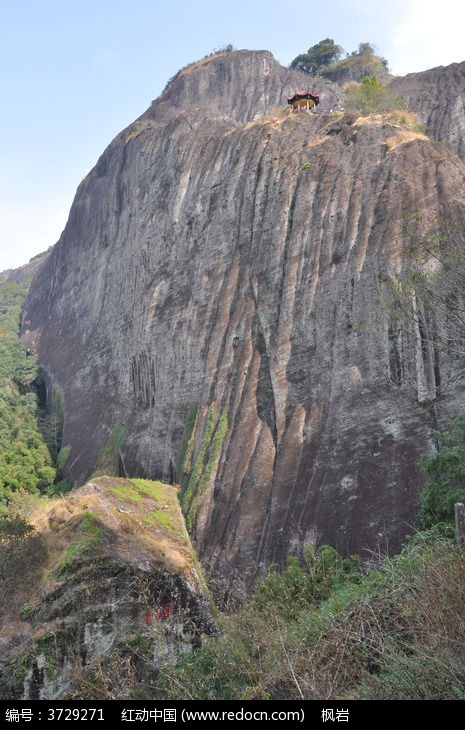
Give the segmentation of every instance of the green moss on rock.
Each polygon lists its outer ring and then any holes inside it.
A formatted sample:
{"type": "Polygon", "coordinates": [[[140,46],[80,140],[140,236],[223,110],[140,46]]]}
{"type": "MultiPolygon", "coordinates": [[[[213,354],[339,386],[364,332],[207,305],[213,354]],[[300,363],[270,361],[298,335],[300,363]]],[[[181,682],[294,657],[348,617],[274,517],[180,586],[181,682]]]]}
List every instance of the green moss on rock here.
{"type": "Polygon", "coordinates": [[[224,438],[227,432],[228,424],[226,409],[223,410],[215,427],[216,416],[215,405],[211,404],[208,409],[207,422],[197,457],[181,501],[186,519],[187,528],[190,532],[193,527],[202,496],[207,488],[217,467],[224,438]]]}

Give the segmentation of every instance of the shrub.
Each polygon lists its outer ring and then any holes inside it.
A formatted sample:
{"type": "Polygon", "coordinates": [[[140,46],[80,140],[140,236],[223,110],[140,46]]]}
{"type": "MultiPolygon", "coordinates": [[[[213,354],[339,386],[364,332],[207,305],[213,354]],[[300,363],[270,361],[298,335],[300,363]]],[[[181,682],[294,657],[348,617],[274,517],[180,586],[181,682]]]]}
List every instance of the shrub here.
{"type": "Polygon", "coordinates": [[[451,422],[448,432],[436,434],[439,448],[438,452],[422,459],[421,468],[426,477],[426,482],[420,498],[420,527],[424,529],[442,522],[451,522],[454,518],[454,503],[459,502],[465,502],[465,416],[461,416],[451,422]]]}
{"type": "Polygon", "coordinates": [[[360,83],[350,85],[346,92],[345,105],[348,110],[356,112],[364,116],[375,113],[389,112],[395,110],[402,110],[406,108],[406,103],[389,88],[381,83],[377,76],[365,76],[360,83]]]}
{"type": "Polygon", "coordinates": [[[428,535],[418,536],[398,557],[384,562],[380,569],[365,576],[354,570],[353,562],[346,563],[332,548],[323,547],[306,567],[293,558],[280,576],[275,567],[259,586],[252,602],[234,615],[223,617],[223,633],[220,639],[208,639],[200,649],[183,657],[175,668],[166,667],[154,692],[155,696],[173,699],[361,699],[365,698],[428,699],[465,698],[465,635],[463,559],[450,542],[433,531],[428,535]],[[311,575],[327,597],[321,603],[309,589],[311,575]]]}
{"type": "Polygon", "coordinates": [[[287,617],[295,616],[301,610],[303,605],[314,607],[329,597],[335,588],[349,582],[358,581],[360,576],[358,569],[359,561],[358,555],[343,560],[334,548],[323,544],[316,553],[312,554],[311,546],[307,546],[304,550],[304,561],[302,565],[295,556],[288,556],[286,569],[280,574],[276,565],[271,565],[265,579],[258,581],[253,601],[254,605],[265,611],[271,606],[276,611],[287,617]]]}
{"type": "Polygon", "coordinates": [[[10,600],[14,601],[15,594],[23,592],[30,592],[31,579],[36,575],[46,558],[46,549],[42,537],[26,519],[18,514],[12,515],[7,513],[0,516],[0,605],[4,604],[10,600]]]}

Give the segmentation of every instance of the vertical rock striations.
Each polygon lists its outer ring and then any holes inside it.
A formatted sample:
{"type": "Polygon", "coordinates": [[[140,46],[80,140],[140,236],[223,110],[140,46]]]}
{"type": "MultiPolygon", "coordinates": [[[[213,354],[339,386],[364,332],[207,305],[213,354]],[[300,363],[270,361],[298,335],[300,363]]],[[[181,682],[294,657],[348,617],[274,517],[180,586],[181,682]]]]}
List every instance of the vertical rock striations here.
{"type": "Polygon", "coordinates": [[[418,459],[431,445],[431,402],[436,396],[435,374],[448,363],[432,363],[396,311],[383,303],[383,279],[400,269],[408,242],[401,236],[406,216],[413,211],[427,212],[430,217],[460,211],[457,202],[465,182],[465,166],[443,146],[381,117],[362,119],[329,111],[339,103],[339,91],[331,82],[319,80],[322,102],[317,113],[288,114],[282,94],[309,78],[281,68],[268,53],[241,52],[214,58],[181,72],[147,113],[115,139],[80,186],[63,236],[35,280],[25,305],[23,337],[37,353],[51,380],[63,391],[65,404],[64,442],[72,445],[67,474],[79,484],[91,471],[115,423],[125,428],[120,467],[124,474],[184,481],[184,503],[203,562],[218,573],[250,575],[309,542],[329,542],[344,552],[397,548],[414,519],[420,482],[418,459]]]}

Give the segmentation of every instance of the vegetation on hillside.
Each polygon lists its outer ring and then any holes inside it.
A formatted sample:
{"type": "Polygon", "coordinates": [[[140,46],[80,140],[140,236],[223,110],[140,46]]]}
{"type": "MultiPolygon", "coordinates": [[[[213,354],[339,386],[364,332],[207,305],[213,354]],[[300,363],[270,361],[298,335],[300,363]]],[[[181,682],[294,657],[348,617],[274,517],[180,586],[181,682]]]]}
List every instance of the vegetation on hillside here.
{"type": "Polygon", "coordinates": [[[448,430],[436,434],[439,448],[438,452],[423,458],[421,466],[426,479],[425,486],[421,494],[420,509],[420,526],[426,529],[438,524],[452,523],[454,516],[454,505],[458,502],[465,503],[465,416],[462,415],[450,423],[448,430]]]}
{"type": "Polygon", "coordinates": [[[281,576],[272,573],[260,584],[252,601],[238,613],[223,618],[223,636],[218,640],[207,640],[199,650],[186,656],[175,668],[167,667],[157,686],[156,695],[167,698],[232,699],[465,699],[465,618],[462,605],[465,599],[464,558],[448,539],[433,534],[418,536],[397,558],[385,561],[380,569],[365,576],[351,568],[344,573],[341,559],[328,547],[322,548],[311,565],[300,565],[293,560],[281,576]]]}
{"type": "Polygon", "coordinates": [[[382,82],[388,78],[387,61],[376,55],[373,46],[367,42],[360,43],[357,50],[343,57],[344,51],[333,39],[326,38],[310,48],[306,53],[298,55],[290,64],[291,68],[299,70],[314,76],[323,76],[344,85],[346,89],[345,107],[350,111],[354,111],[362,115],[387,112],[395,110],[406,110],[406,102],[392,91],[388,85],[382,82]]]}
{"type": "Polygon", "coordinates": [[[32,493],[45,492],[54,482],[56,473],[48,447],[38,425],[39,413],[35,384],[39,376],[37,361],[27,354],[24,346],[18,337],[18,330],[21,308],[27,288],[27,283],[4,283],[0,288],[0,503],[6,503],[12,492],[23,490],[32,493]]]}
{"type": "Polygon", "coordinates": [[[456,546],[452,524],[454,502],[465,498],[465,416],[451,423],[451,429],[439,438],[439,452],[424,458],[422,466],[428,480],[422,497],[421,522],[428,529],[418,533],[397,557],[385,559],[379,569],[366,574],[359,571],[357,557],[343,560],[332,547],[322,546],[315,555],[309,545],[301,561],[294,557],[288,558],[288,566],[280,575],[273,565],[266,578],[258,583],[251,602],[236,613],[223,615],[223,636],[218,640],[207,640],[201,649],[186,656],[173,668],[168,666],[156,685],[158,696],[167,698],[232,699],[465,699],[465,616],[463,609],[465,598],[465,554],[456,546]]]}
{"type": "Polygon", "coordinates": [[[251,602],[238,612],[223,617],[224,633],[220,640],[208,640],[200,650],[187,656],[174,668],[167,668],[156,688],[162,697],[216,699],[273,698],[340,699],[465,699],[465,616],[463,610],[465,598],[465,555],[456,547],[452,525],[454,502],[465,498],[465,416],[451,423],[451,430],[439,437],[439,451],[423,460],[422,467],[427,477],[425,490],[422,496],[421,523],[430,529],[418,533],[396,558],[385,559],[380,569],[365,575],[359,571],[356,557],[344,560],[330,546],[323,546],[316,554],[308,547],[301,562],[289,557],[287,569],[280,575],[272,565],[266,578],[259,582],[251,602]]]}
{"type": "Polygon", "coordinates": [[[369,69],[372,74],[387,72],[387,60],[377,56],[371,44],[367,42],[360,43],[357,50],[344,54],[344,49],[330,38],[326,38],[309,48],[306,53],[300,54],[291,62],[290,67],[312,75],[326,76],[330,78],[337,72],[349,72],[359,67],[365,69],[365,74],[369,69]]]}
{"type": "Polygon", "coordinates": [[[359,571],[356,557],[344,560],[329,546],[322,546],[316,554],[308,546],[302,561],[289,557],[287,568],[280,575],[272,565],[266,578],[258,583],[252,601],[236,613],[223,616],[223,634],[220,640],[207,640],[201,649],[187,656],[174,668],[167,667],[157,686],[159,696],[172,698],[229,699],[261,698],[284,699],[465,699],[465,616],[463,609],[465,598],[465,553],[455,545],[453,523],[454,502],[465,501],[465,416],[453,421],[449,431],[439,436],[439,452],[424,458],[422,467],[427,478],[421,506],[421,525],[428,528],[418,532],[395,559],[386,558],[378,570],[365,574],[359,571]]]}
{"type": "Polygon", "coordinates": [[[345,105],[347,110],[356,112],[364,116],[371,114],[378,113],[391,112],[395,110],[406,110],[406,104],[404,100],[396,94],[387,86],[381,83],[378,76],[365,76],[360,83],[352,82],[346,90],[345,101],[345,105]]]}
{"type": "Polygon", "coordinates": [[[0,515],[0,613],[20,596],[30,594],[31,581],[38,577],[38,572],[46,557],[46,548],[42,537],[26,518],[10,510],[0,515]]]}

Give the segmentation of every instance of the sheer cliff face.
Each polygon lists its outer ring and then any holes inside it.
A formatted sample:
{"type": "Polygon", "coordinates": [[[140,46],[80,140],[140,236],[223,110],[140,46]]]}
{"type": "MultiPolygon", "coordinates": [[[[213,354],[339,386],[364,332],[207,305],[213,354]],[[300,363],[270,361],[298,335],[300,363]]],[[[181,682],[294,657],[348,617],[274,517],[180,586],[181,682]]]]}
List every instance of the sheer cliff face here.
{"type": "Polygon", "coordinates": [[[184,501],[203,562],[213,571],[246,576],[310,542],[329,542],[344,552],[397,547],[413,522],[421,480],[417,466],[420,455],[431,447],[431,408],[440,371],[447,377],[449,362],[433,362],[382,299],[383,279],[402,265],[405,242],[401,235],[406,216],[413,211],[459,215],[457,200],[465,184],[465,166],[441,145],[381,118],[357,119],[328,111],[338,104],[339,92],[330,82],[321,81],[322,104],[316,113],[289,114],[284,107],[255,118],[283,100],[283,92],[302,83],[302,77],[279,66],[268,53],[238,53],[209,61],[183,72],[147,113],[115,139],[80,186],[64,234],[34,282],[25,306],[23,335],[65,397],[64,444],[72,444],[67,473],[78,483],[89,475],[114,424],[122,423],[126,435],[120,453],[123,473],[185,481],[184,501]]]}

